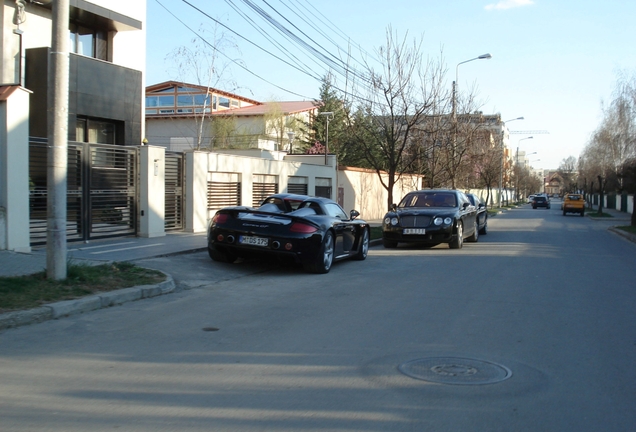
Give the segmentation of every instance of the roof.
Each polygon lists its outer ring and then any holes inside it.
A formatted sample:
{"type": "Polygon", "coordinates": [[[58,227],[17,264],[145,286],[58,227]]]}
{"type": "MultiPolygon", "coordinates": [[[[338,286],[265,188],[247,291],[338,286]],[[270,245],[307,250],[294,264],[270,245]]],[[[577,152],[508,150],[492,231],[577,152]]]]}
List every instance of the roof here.
{"type": "Polygon", "coordinates": [[[20,86],[18,85],[6,85],[4,86],[0,86],[0,101],[4,101],[8,99],[20,86]]]}
{"type": "Polygon", "coordinates": [[[212,115],[228,115],[228,114],[236,116],[262,116],[271,111],[273,107],[279,109],[284,115],[294,114],[303,112],[312,111],[318,108],[314,101],[288,101],[284,102],[272,102],[235,109],[214,112],[212,115]]]}
{"type": "Polygon", "coordinates": [[[180,87],[195,88],[200,90],[204,92],[207,91],[217,94],[241,100],[250,103],[259,105],[263,103],[261,102],[232,93],[214,88],[205,86],[188,83],[184,82],[174,81],[167,81],[160,83],[149,86],[145,88],[146,94],[151,93],[168,88],[173,87],[180,87]]]}

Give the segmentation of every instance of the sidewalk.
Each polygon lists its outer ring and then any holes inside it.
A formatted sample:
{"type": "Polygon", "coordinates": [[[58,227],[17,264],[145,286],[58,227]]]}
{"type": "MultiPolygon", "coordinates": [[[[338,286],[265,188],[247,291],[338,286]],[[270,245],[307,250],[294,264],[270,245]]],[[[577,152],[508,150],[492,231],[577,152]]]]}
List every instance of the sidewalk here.
{"type": "MultiPolygon", "coordinates": [[[[88,243],[78,243],[68,242],[67,247],[67,257],[71,262],[80,263],[93,263],[98,264],[117,261],[131,261],[191,251],[203,250],[207,248],[206,232],[194,234],[190,233],[177,232],[168,234],[163,237],[148,238],[134,237],[122,237],[92,241],[88,243]]],[[[31,248],[32,252],[27,254],[8,251],[0,251],[0,276],[16,276],[36,273],[46,269],[46,257],[47,251],[45,246],[31,248]]]]}

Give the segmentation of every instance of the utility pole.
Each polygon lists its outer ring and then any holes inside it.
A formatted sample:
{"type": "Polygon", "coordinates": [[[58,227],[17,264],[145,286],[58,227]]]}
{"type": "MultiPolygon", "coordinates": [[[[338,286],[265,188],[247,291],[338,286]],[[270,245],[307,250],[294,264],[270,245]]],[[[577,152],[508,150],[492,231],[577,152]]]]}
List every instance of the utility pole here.
{"type": "Polygon", "coordinates": [[[52,42],[49,57],[48,70],[47,117],[48,121],[47,182],[47,275],[49,279],[60,280],[67,279],[67,246],[66,242],[67,204],[68,124],[69,64],[68,42],[69,6],[69,0],[57,0],[52,3],[52,42]]]}

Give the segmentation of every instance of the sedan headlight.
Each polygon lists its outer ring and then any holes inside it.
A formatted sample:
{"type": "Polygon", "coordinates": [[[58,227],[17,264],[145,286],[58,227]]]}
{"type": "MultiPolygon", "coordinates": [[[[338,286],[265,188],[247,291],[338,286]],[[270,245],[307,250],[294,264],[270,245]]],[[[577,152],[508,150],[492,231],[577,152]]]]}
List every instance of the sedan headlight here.
{"type": "Polygon", "coordinates": [[[396,217],[392,217],[388,216],[384,218],[384,224],[387,225],[397,226],[398,224],[398,218],[396,217]]]}
{"type": "Polygon", "coordinates": [[[453,220],[452,219],[451,217],[443,217],[437,216],[433,221],[433,222],[436,226],[445,225],[451,225],[453,220]]]}

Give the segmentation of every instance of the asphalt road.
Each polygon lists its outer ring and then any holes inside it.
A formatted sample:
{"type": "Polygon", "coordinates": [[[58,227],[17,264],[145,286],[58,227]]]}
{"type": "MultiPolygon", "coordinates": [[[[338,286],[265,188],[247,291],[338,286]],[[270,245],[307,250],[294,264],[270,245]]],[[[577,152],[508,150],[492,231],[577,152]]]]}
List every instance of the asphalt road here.
{"type": "Polygon", "coordinates": [[[572,215],[563,217],[558,208],[533,210],[526,206],[490,220],[490,233],[456,251],[442,245],[431,249],[403,247],[393,250],[373,247],[366,261],[336,263],[328,275],[307,274],[298,268],[251,262],[223,265],[211,262],[205,252],[145,260],[137,263],[169,272],[184,290],[173,294],[0,333],[0,431],[422,431],[605,431],[636,431],[636,245],[606,230],[605,223],[572,215]]]}

